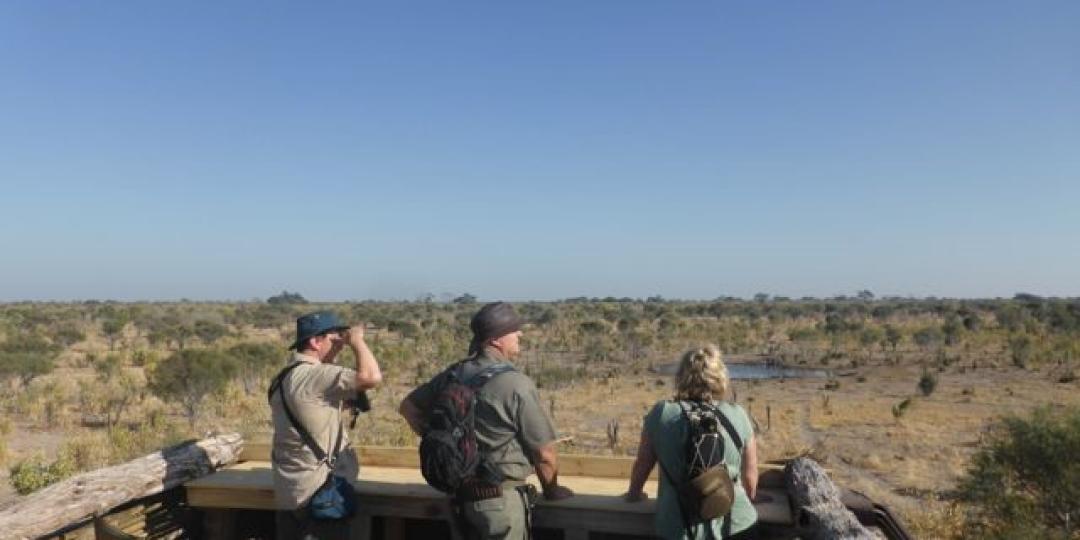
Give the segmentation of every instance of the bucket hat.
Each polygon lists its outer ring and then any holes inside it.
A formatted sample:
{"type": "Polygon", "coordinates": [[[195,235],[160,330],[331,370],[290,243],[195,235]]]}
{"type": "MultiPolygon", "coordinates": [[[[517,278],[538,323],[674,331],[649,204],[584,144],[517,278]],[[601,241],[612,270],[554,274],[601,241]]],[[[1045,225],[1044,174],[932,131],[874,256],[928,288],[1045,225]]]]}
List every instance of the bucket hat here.
{"type": "Polygon", "coordinates": [[[288,348],[291,350],[296,350],[307,340],[318,335],[334,331],[347,330],[349,326],[343,323],[339,317],[334,313],[330,311],[318,311],[312,313],[306,314],[298,318],[296,322],[296,341],[288,348]]]}

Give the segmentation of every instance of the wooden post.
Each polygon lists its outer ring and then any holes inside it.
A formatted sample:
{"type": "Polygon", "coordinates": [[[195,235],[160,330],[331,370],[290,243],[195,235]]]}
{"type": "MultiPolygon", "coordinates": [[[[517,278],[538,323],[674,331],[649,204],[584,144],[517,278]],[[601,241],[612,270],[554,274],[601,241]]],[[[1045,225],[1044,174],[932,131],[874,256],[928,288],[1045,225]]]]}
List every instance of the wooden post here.
{"type": "Polygon", "coordinates": [[[5,538],[22,539],[56,535],[108,512],[124,503],[166,491],[192,479],[198,478],[237,460],[244,442],[240,434],[232,433],[186,443],[145,456],[126,463],[81,474],[35,492],[0,511],[0,528],[5,538]]]}

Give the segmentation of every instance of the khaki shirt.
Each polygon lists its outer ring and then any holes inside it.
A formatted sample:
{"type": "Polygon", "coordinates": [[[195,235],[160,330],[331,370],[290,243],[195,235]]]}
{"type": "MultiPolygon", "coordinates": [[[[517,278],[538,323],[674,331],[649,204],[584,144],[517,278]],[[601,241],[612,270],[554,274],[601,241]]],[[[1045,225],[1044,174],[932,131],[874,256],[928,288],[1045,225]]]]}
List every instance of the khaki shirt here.
{"type": "Polygon", "coordinates": [[[287,363],[304,362],[285,377],[280,390],[271,397],[273,428],[272,462],[275,503],[280,510],[292,510],[304,506],[317,489],[324,483],[330,471],[326,463],[317,461],[314,454],[293,427],[282,406],[282,396],[286,396],[290,410],[326,454],[332,452],[339,431],[342,431],[342,442],[334,472],[351,480],[357,478],[359,466],[355,453],[351,449],[347,430],[342,424],[343,401],[357,395],[356,374],[354,370],[331,364],[324,364],[312,357],[294,352],[287,363]]]}
{"type": "MultiPolygon", "coordinates": [[[[551,422],[541,405],[538,392],[534,383],[529,377],[518,371],[511,371],[497,375],[479,389],[476,413],[476,432],[479,448],[509,480],[524,480],[532,473],[534,461],[539,450],[555,441],[555,432],[551,422]]],[[[457,363],[414,390],[406,397],[425,415],[449,371],[456,368],[457,363]]],[[[481,355],[465,361],[464,377],[468,377],[486,367],[504,362],[497,350],[487,347],[481,355]]]]}

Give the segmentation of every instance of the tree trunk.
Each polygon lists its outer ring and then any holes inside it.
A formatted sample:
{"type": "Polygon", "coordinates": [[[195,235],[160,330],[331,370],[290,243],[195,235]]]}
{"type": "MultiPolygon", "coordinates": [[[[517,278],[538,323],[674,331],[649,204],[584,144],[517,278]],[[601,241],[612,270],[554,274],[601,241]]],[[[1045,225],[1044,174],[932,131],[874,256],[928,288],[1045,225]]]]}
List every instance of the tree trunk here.
{"type": "Polygon", "coordinates": [[[185,443],[118,465],[84,473],[47,487],[20,499],[10,506],[0,510],[0,530],[5,538],[22,539],[52,535],[104,514],[124,503],[166,491],[188,481],[205,475],[220,467],[237,461],[244,441],[239,433],[232,433],[185,443]]]}
{"type": "Polygon", "coordinates": [[[853,513],[842,504],[839,490],[828,477],[824,470],[813,460],[802,457],[789,462],[785,469],[785,485],[796,509],[797,523],[804,528],[804,534],[800,537],[806,540],[874,540],[878,538],[858,522],[853,513]]]}

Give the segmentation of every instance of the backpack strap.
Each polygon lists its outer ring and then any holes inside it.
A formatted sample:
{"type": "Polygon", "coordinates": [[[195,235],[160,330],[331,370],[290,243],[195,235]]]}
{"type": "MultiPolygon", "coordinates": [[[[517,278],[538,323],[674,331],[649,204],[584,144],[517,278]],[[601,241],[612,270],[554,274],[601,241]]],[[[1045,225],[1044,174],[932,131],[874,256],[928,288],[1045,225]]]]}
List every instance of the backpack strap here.
{"type": "MultiPolygon", "coordinates": [[[[281,403],[288,419],[303,441],[312,451],[318,461],[327,463],[333,471],[343,436],[343,430],[340,424],[332,455],[328,456],[302,424],[294,415],[288,405],[285,393],[281,392],[281,403]]],[[[295,362],[282,370],[273,380],[268,390],[268,402],[272,399],[273,393],[281,389],[284,379],[291,371],[305,362],[295,362]]]]}
{"type": "MultiPolygon", "coordinates": [[[[742,440],[733,425],[724,413],[716,406],[711,403],[702,404],[712,410],[731,438],[735,446],[741,462],[742,440]]],[[[730,509],[729,512],[723,517],[724,521],[722,525],[722,537],[726,538],[731,535],[732,517],[732,513],[730,509]]],[[[732,479],[737,485],[739,481],[739,475],[737,472],[732,479]]],[[[709,527],[709,535],[712,536],[712,531],[709,527]]]]}
{"type": "Polygon", "coordinates": [[[503,373],[515,370],[514,366],[507,363],[498,363],[487,367],[474,374],[466,379],[460,381],[474,390],[478,390],[494,377],[503,373]]]}
{"type": "Polygon", "coordinates": [[[717,417],[725,429],[735,445],[738,453],[741,453],[743,442],[733,425],[723,412],[716,406],[710,403],[705,405],[703,402],[702,406],[709,408],[717,417]]]}

